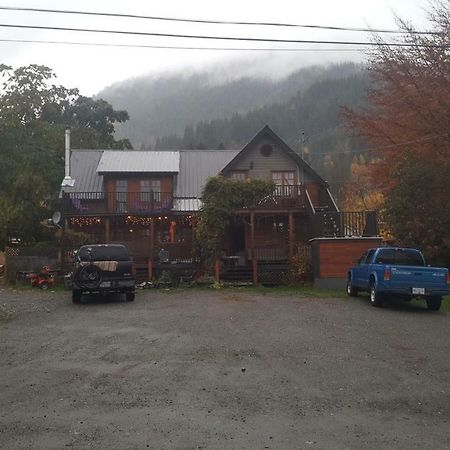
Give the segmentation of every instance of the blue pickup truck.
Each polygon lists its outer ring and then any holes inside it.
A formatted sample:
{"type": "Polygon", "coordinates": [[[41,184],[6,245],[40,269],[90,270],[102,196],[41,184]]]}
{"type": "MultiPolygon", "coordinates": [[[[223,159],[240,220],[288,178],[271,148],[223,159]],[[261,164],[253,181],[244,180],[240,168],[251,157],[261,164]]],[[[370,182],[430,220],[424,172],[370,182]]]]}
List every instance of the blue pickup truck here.
{"type": "Polygon", "coordinates": [[[370,291],[370,300],[372,305],[377,307],[382,306],[384,301],[389,297],[396,297],[409,301],[413,298],[418,297],[424,298],[429,309],[436,311],[440,309],[442,301],[442,297],[449,294],[450,277],[448,269],[442,268],[428,267],[422,254],[419,250],[409,248],[387,247],[369,249],[361,257],[355,266],[349,269],[348,273],[347,292],[348,296],[357,296],[359,291],[370,291]]]}

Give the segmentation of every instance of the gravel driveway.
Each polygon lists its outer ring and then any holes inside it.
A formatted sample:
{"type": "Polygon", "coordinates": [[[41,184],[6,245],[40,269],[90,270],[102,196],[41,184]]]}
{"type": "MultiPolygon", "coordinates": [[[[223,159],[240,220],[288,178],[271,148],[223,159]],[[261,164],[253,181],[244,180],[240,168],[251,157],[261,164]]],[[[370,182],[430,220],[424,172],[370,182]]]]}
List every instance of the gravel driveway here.
{"type": "Polygon", "coordinates": [[[450,313],[433,313],[413,305],[396,305],[381,309],[370,308],[367,299],[309,298],[283,294],[267,289],[267,293],[224,290],[140,291],[134,303],[100,300],[73,306],[68,292],[10,291],[0,289],[0,449],[147,449],[366,449],[450,449],[450,313]]]}

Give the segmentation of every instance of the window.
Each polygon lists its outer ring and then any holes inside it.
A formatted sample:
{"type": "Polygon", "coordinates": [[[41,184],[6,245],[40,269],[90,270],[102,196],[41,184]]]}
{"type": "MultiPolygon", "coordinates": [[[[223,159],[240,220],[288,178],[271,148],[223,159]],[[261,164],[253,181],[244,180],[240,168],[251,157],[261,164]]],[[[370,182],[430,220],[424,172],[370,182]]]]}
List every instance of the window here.
{"type": "Polygon", "coordinates": [[[364,264],[366,260],[368,252],[366,252],[359,258],[358,263],[360,265],[364,264]]]}
{"type": "Polygon", "coordinates": [[[117,212],[126,212],[127,210],[127,200],[128,184],[127,180],[116,180],[116,208],[117,212]]]}
{"type": "Polygon", "coordinates": [[[140,181],[140,198],[141,202],[153,202],[151,201],[159,202],[161,195],[161,180],[157,179],[145,179],[140,181]]]}
{"type": "Polygon", "coordinates": [[[373,249],[368,252],[367,257],[365,262],[366,264],[370,264],[370,263],[375,252],[375,250],[373,249]]]}
{"type": "Polygon", "coordinates": [[[389,249],[384,249],[380,250],[378,254],[376,259],[375,264],[390,264],[395,265],[418,266],[425,266],[425,262],[421,254],[417,251],[410,249],[393,248],[389,249]]]}
{"type": "Polygon", "coordinates": [[[248,171],[246,170],[236,170],[231,172],[231,178],[235,181],[245,181],[248,177],[248,171]]]}
{"type": "Polygon", "coordinates": [[[295,176],[294,171],[273,171],[272,174],[272,180],[276,186],[275,192],[279,195],[284,196],[288,196],[292,195],[293,191],[292,187],[295,183],[295,176]]]}
{"type": "Polygon", "coordinates": [[[276,185],[294,185],[295,177],[294,171],[275,171],[273,172],[272,173],[272,179],[276,185]]]}

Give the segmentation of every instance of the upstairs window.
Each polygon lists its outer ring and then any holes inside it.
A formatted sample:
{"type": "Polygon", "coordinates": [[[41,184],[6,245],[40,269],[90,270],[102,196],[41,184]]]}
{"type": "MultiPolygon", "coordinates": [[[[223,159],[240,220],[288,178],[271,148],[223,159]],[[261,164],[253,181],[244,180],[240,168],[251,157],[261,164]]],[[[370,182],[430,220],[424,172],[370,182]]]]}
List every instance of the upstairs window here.
{"type": "Polygon", "coordinates": [[[248,171],[246,170],[236,170],[231,172],[231,178],[236,181],[245,181],[248,177],[248,171]]]}
{"type": "Polygon", "coordinates": [[[294,171],[273,171],[272,174],[272,181],[277,185],[287,185],[291,186],[294,185],[295,179],[295,175],[294,171]]]}
{"type": "Polygon", "coordinates": [[[275,191],[277,195],[285,197],[291,197],[294,193],[295,175],[294,171],[273,171],[272,174],[272,180],[276,186],[275,191]]]}
{"type": "Polygon", "coordinates": [[[140,198],[142,202],[160,201],[161,191],[161,180],[157,179],[145,179],[140,181],[140,198]]]}

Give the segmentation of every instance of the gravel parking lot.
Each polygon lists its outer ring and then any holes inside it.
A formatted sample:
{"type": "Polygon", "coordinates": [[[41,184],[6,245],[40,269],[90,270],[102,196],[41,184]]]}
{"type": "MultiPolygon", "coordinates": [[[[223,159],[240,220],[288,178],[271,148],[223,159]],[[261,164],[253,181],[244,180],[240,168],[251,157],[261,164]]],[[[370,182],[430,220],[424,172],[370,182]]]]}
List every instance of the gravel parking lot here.
{"type": "Polygon", "coordinates": [[[139,292],[134,303],[99,300],[73,306],[68,292],[13,291],[0,288],[0,335],[1,357],[0,395],[0,448],[5,449],[89,449],[199,449],[203,448],[246,449],[445,449],[450,448],[450,314],[445,312],[432,313],[418,306],[400,304],[381,309],[370,308],[368,299],[318,298],[284,294],[273,290],[251,291],[191,289],[168,292],[150,290],[139,292]]]}

